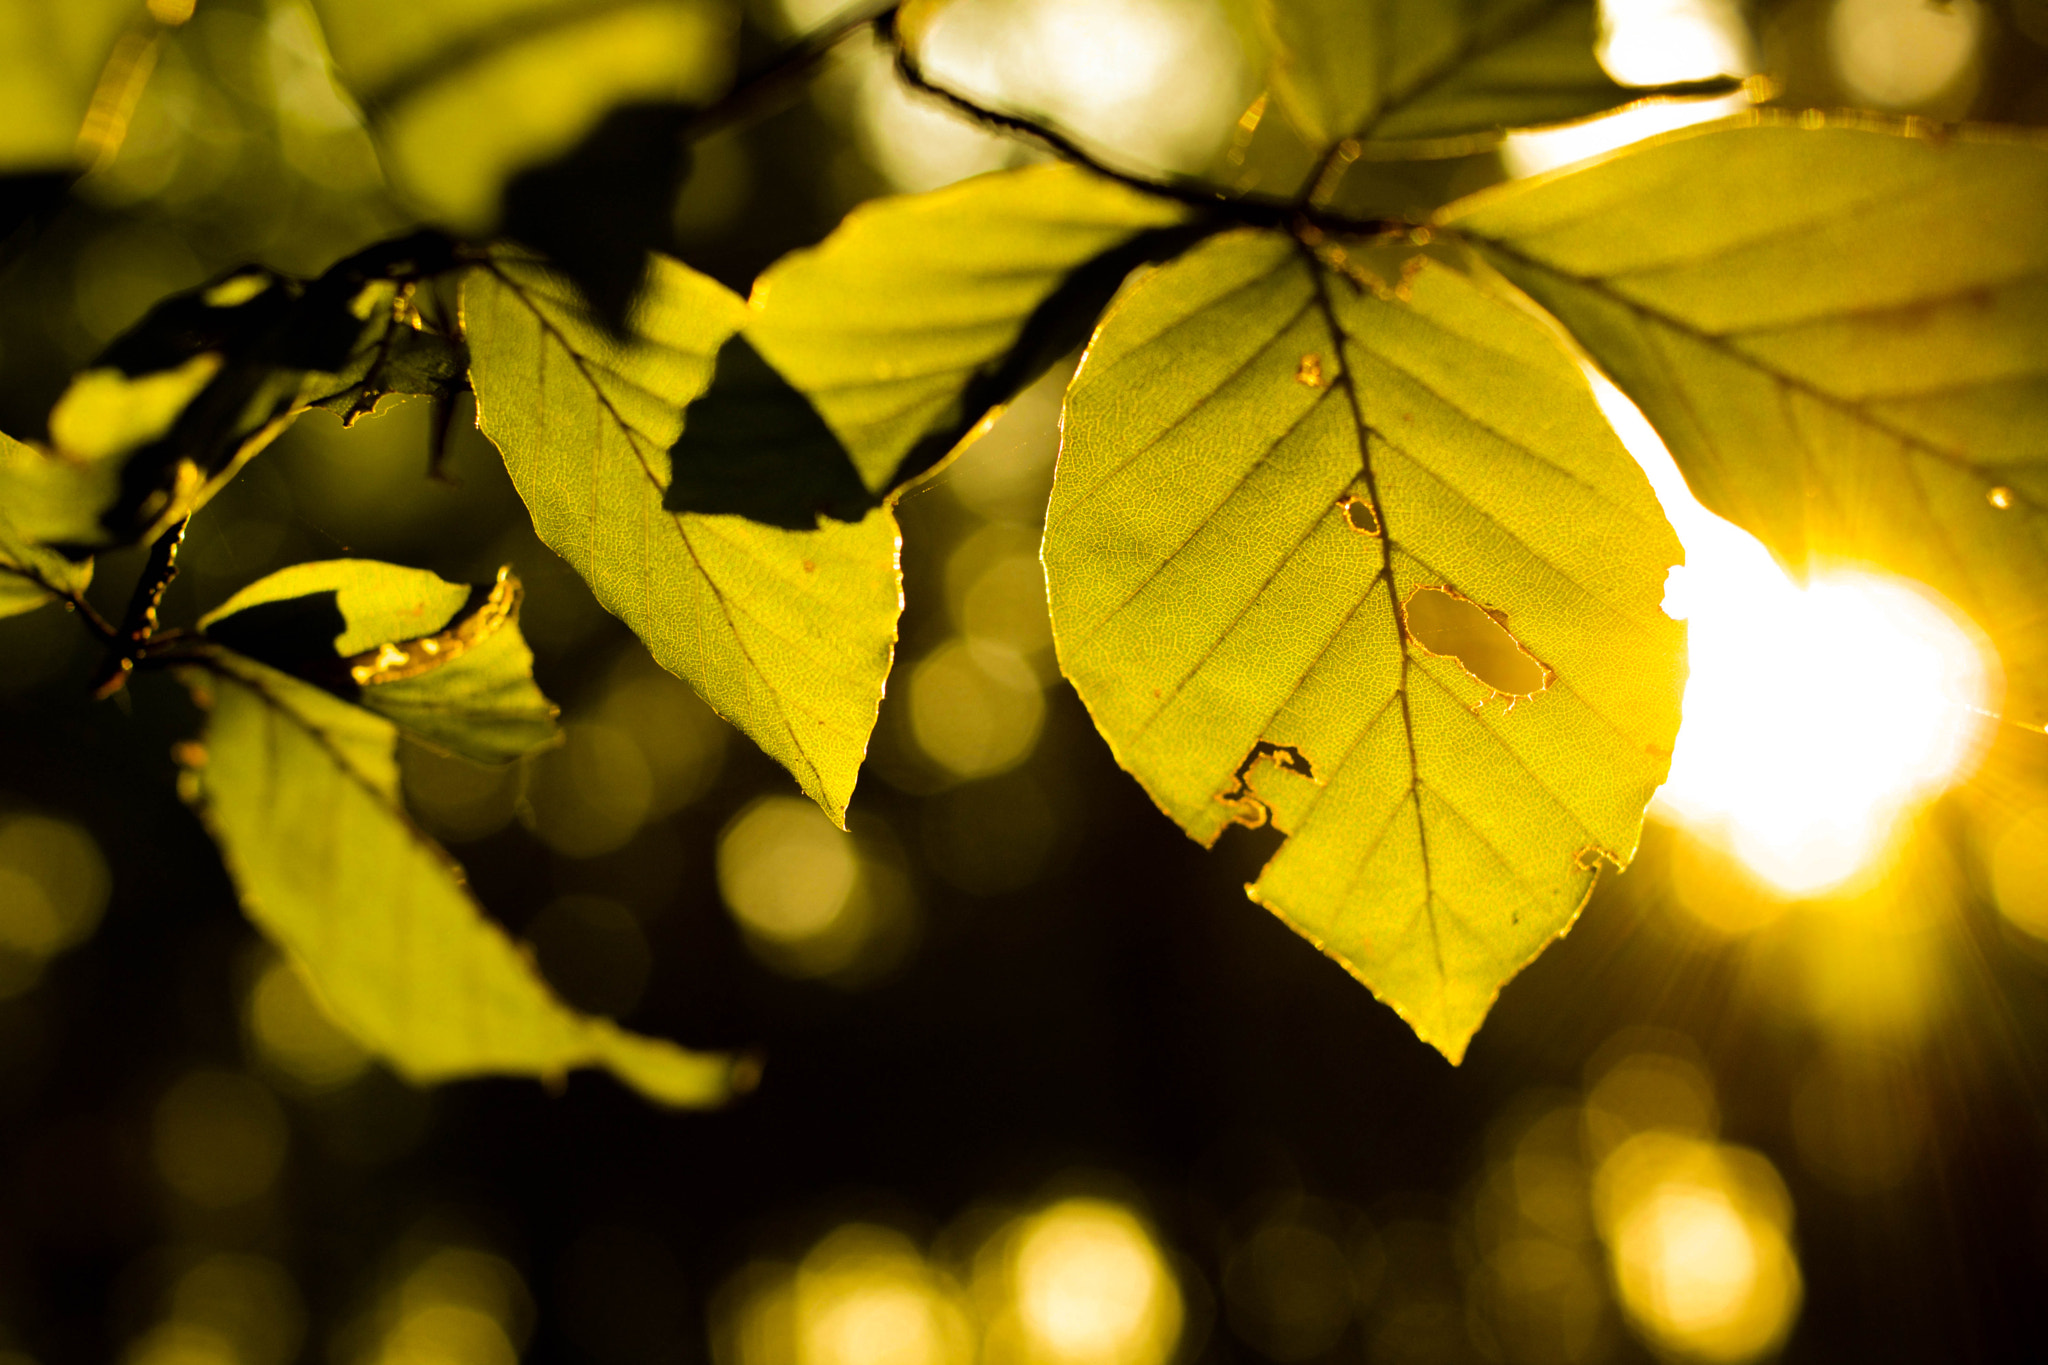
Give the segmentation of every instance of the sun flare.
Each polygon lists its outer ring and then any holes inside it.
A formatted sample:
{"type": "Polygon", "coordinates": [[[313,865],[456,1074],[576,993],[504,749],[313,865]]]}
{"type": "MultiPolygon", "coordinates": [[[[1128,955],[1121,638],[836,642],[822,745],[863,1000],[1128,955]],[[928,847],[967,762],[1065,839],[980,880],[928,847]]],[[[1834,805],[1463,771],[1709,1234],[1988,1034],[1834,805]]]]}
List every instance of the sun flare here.
{"type": "Polygon", "coordinates": [[[1860,571],[1826,571],[1796,585],[1753,537],[1698,505],[1642,415],[1605,380],[1594,377],[1601,404],[1648,474],[1687,551],[1687,564],[1672,573],[1665,609],[1688,621],[1691,674],[1671,773],[1652,811],[1729,850],[1758,879],[1785,896],[1808,896],[1839,888],[1876,868],[1910,815],[1966,774],[1985,743],[2000,689],[2000,669],[1983,637],[1951,609],[1912,584],[1860,571]]]}

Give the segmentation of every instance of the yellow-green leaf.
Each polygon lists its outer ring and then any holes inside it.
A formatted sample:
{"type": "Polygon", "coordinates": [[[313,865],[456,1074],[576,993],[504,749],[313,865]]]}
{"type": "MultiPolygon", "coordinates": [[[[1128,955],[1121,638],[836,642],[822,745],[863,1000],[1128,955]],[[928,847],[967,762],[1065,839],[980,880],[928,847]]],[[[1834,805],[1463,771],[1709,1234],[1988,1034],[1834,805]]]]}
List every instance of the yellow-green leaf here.
{"type": "Polygon", "coordinates": [[[375,244],[307,282],[254,266],[232,272],[205,286],[163,299],[70,383],[47,417],[53,463],[43,466],[38,480],[48,485],[39,515],[52,542],[104,548],[148,540],[198,509],[309,405],[329,406],[348,421],[372,411],[388,394],[447,394],[462,373],[459,349],[450,339],[427,332],[409,302],[410,286],[451,266],[453,245],[438,233],[421,232],[375,244]]]}
{"type": "Polygon", "coordinates": [[[465,234],[487,233],[498,221],[500,191],[511,175],[569,151],[614,106],[630,101],[705,102],[730,75],[731,9],[707,0],[315,0],[338,72],[369,112],[393,179],[437,221],[465,234]]]}
{"type": "Polygon", "coordinates": [[[557,1077],[573,1067],[602,1065],[662,1104],[703,1105],[721,1103],[732,1091],[733,1059],[695,1052],[572,1011],[551,993],[520,949],[484,915],[465,887],[459,866],[405,817],[399,790],[395,727],[383,718],[254,661],[222,650],[208,660],[203,688],[211,697],[202,753],[190,757],[187,787],[217,841],[250,919],[304,967],[335,1015],[360,1041],[413,1081],[429,1082],[488,1073],[557,1077]]]}
{"type": "Polygon", "coordinates": [[[1516,284],[1556,315],[1658,429],[1702,503],[1755,533],[1796,571],[1831,563],[1878,564],[1935,588],[1990,633],[2004,654],[2015,711],[2033,725],[2048,718],[2048,494],[2048,137],[1966,129],[1930,138],[1870,120],[1832,122],[1759,113],[1629,150],[1590,166],[1474,197],[1442,215],[1516,284]]]}
{"type": "Polygon", "coordinates": [[[1074,166],[1055,164],[984,175],[928,194],[880,199],[856,208],[819,246],[791,253],[764,272],[753,288],[745,336],[811,402],[847,449],[865,487],[880,495],[938,461],[983,417],[1086,337],[1094,317],[1133,267],[1184,242],[1173,230],[1187,223],[1188,210],[1170,201],[1131,190],[1074,166]]]}
{"type": "Polygon", "coordinates": [[[37,450],[0,433],[0,617],[21,614],[56,599],[59,594],[80,595],[91,580],[92,560],[72,560],[50,548],[54,536],[46,506],[55,499],[60,526],[69,512],[63,503],[96,501],[90,482],[81,482],[77,472],[37,450]]]}
{"type": "Polygon", "coordinates": [[[747,320],[746,306],[730,292],[672,260],[657,260],[628,338],[615,338],[591,319],[563,281],[533,263],[502,256],[472,273],[464,285],[464,316],[481,429],[497,444],[541,538],[584,577],[600,601],[629,625],[657,658],[793,773],[805,791],[842,824],[892,659],[900,597],[894,515],[882,506],[861,521],[809,531],[782,530],[735,517],[672,513],[662,506],[684,407],[707,386],[718,347],[747,320]]]}
{"type": "MultiPolygon", "coordinates": [[[[1386,51],[1381,37],[1387,6],[1378,0],[1258,0],[1256,14],[1270,63],[1267,74],[1270,90],[1306,138],[1316,145],[1327,145],[1362,128],[1380,105],[1386,51]]],[[[1439,2],[1424,7],[1448,15],[1450,9],[1439,2]]]]}
{"type": "Polygon", "coordinates": [[[1682,553],[1645,479],[1604,420],[1578,368],[1533,319],[1432,258],[1323,243],[1319,255],[1276,233],[1240,232],[1208,243],[1135,285],[1100,326],[1070,391],[1044,552],[1059,659],[1121,762],[1190,836],[1209,844],[1232,822],[1271,823],[1289,837],[1251,892],[1392,1004],[1423,1038],[1457,1061],[1502,984],[1569,925],[1591,890],[1598,860],[1627,863],[1648,801],[1667,770],[1684,676],[1683,629],[1660,610],[1665,575],[1682,553]]]}
{"type": "Polygon", "coordinates": [[[484,763],[508,762],[553,740],[556,710],[532,679],[532,655],[519,630],[520,583],[505,570],[489,585],[450,584],[427,572],[374,561],[338,560],[292,566],[248,586],[200,621],[202,632],[237,652],[324,687],[377,712],[433,745],[484,763]]]}
{"type": "MultiPolygon", "coordinates": [[[[143,16],[141,0],[0,0],[0,170],[67,170],[75,168],[82,124],[123,26],[143,16]]],[[[129,54],[131,62],[144,56],[139,49],[129,54]]]]}
{"type": "Polygon", "coordinates": [[[1361,141],[1366,158],[1463,155],[1493,145],[1507,129],[1591,116],[1651,94],[1730,88],[1728,81],[1702,82],[1651,90],[1625,88],[1605,72],[1594,55],[1598,9],[1593,0],[1260,0],[1272,92],[1306,139],[1320,148],[1347,137],[1361,141]]]}

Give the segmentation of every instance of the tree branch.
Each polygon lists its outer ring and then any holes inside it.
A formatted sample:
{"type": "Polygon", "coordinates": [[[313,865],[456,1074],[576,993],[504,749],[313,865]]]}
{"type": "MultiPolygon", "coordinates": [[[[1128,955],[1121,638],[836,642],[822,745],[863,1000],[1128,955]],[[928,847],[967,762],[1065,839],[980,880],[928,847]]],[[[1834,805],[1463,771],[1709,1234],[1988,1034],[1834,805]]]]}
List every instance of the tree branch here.
{"type": "Polygon", "coordinates": [[[1142,175],[1110,164],[1065,133],[1040,120],[1013,113],[989,109],[927,77],[894,30],[893,11],[875,20],[878,35],[894,51],[896,71],[905,84],[982,126],[1029,140],[1095,173],[1140,192],[1158,196],[1250,226],[1274,228],[1304,222],[1338,234],[1372,236],[1408,230],[1413,224],[1397,219],[1360,219],[1328,212],[1298,199],[1256,194],[1232,194],[1206,182],[1183,176],[1160,178],[1142,175]]]}
{"type": "Polygon", "coordinates": [[[723,97],[691,116],[682,129],[685,142],[695,142],[765,112],[763,107],[782,91],[810,74],[811,70],[845,42],[866,30],[893,32],[898,3],[870,3],[775,55],[764,65],[741,75],[723,97]]]}

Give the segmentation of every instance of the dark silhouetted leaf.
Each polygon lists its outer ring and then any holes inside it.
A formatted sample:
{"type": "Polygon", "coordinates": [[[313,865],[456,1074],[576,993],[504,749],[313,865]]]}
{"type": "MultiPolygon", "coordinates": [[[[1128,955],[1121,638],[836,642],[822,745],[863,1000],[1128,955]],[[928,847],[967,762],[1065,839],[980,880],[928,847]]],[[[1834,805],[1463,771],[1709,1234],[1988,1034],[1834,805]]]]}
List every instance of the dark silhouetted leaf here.
{"type": "Polygon", "coordinates": [[[599,319],[615,332],[624,332],[632,303],[646,275],[648,252],[673,248],[674,199],[689,169],[690,155],[682,134],[693,106],[669,103],[623,105],[607,113],[583,140],[560,158],[519,172],[504,187],[501,233],[541,252],[577,285],[599,319]]]}
{"type": "Polygon", "coordinates": [[[670,511],[738,515],[766,524],[794,530],[815,530],[822,518],[858,522],[881,501],[865,487],[845,448],[808,399],[758,354],[744,332],[731,335],[718,350],[711,386],[689,409],[684,430],[671,450],[671,480],[662,504],[670,511]]]}
{"type": "Polygon", "coordinates": [[[48,437],[54,456],[112,477],[111,489],[97,505],[80,507],[70,544],[92,549],[149,539],[196,509],[307,406],[316,402],[352,416],[371,410],[385,393],[444,392],[461,378],[460,351],[444,338],[422,341],[410,302],[411,285],[453,264],[453,245],[438,234],[424,233],[376,245],[306,283],[256,267],[236,271],[201,289],[166,299],[75,379],[49,415],[48,437]]]}

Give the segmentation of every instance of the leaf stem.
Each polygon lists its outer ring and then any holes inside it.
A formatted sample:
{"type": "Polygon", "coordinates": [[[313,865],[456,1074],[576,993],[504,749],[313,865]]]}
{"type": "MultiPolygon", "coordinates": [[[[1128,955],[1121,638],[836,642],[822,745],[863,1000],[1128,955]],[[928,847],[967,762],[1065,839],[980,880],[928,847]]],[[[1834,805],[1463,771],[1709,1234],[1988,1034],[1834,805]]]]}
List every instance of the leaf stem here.
{"type": "Polygon", "coordinates": [[[152,544],[145,567],[132,593],[120,626],[109,641],[109,652],[93,680],[93,695],[101,700],[119,691],[157,632],[159,607],[166,591],[177,574],[177,555],[190,520],[189,516],[168,527],[152,544]]]}
{"type": "Polygon", "coordinates": [[[80,594],[68,592],[57,592],[58,596],[68,610],[77,616],[99,643],[112,646],[117,638],[115,628],[80,594]]]}

